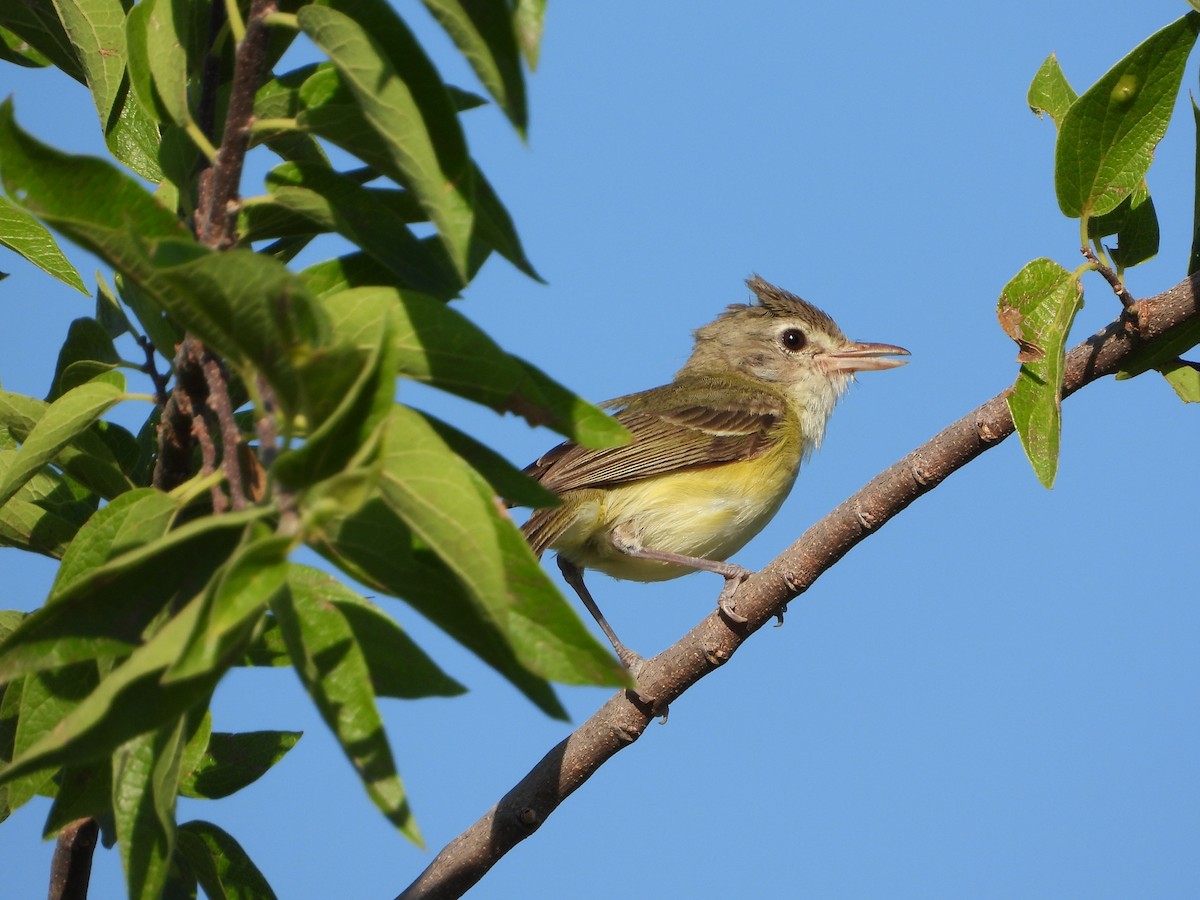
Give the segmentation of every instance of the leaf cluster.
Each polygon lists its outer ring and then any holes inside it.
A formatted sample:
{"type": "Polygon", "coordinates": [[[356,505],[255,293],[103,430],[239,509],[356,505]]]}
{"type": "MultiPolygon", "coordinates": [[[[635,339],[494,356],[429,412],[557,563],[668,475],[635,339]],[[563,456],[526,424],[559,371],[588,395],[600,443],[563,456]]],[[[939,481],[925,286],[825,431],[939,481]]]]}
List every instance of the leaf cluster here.
{"type": "MultiPolygon", "coordinates": [[[[1192,11],[1145,40],[1081,95],[1075,93],[1053,53],[1043,62],[1031,83],[1026,100],[1034,114],[1048,116],[1058,129],[1055,147],[1055,188],[1061,212],[1079,222],[1082,249],[1090,261],[1071,272],[1046,257],[1029,262],[1003,289],[996,311],[1002,328],[1019,346],[1020,373],[1007,399],[1022,445],[1040,481],[1049,488],[1056,477],[1061,431],[1061,400],[1065,346],[1076,314],[1083,306],[1083,273],[1101,269],[1116,288],[1122,286],[1125,270],[1151,259],[1158,253],[1160,236],[1157,216],[1146,179],[1156,146],[1166,134],[1188,59],[1200,30],[1200,13],[1192,11]]],[[[1157,367],[1185,402],[1200,402],[1200,384],[1195,366],[1176,358],[1200,341],[1200,330],[1192,328],[1174,336],[1170,342],[1150,342],[1120,376],[1129,377],[1157,367]]],[[[1189,275],[1198,270],[1200,240],[1200,188],[1189,275]]],[[[1200,173],[1200,131],[1197,127],[1197,160],[1200,173]]]]}
{"type": "Polygon", "coordinates": [[[81,817],[96,817],[119,847],[131,896],[272,896],[265,880],[232,837],[207,822],[175,823],[176,797],[220,798],[247,785],[282,758],[300,735],[288,732],[213,732],[208,703],[218,682],[237,666],[294,668],[376,805],[410,839],[421,840],[381,720],[377,699],[451,696],[464,691],[377,606],[335,576],[291,561],[298,547],[316,549],[332,570],[406,602],[480,657],[547,714],[564,715],[549,682],[619,684],[626,678],[549,581],[498,499],[542,506],[555,500],[493,451],[455,427],[395,401],[402,382],[412,379],[597,447],[625,439],[616,423],[473,326],[452,303],[493,252],[536,280],[511,218],[468,148],[461,115],[491,101],[521,135],[527,127],[525,67],[536,62],[544,4],[536,0],[424,0],[476,74],[487,97],[447,84],[401,17],[383,0],[227,4],[217,0],[27,0],[0,8],[0,56],[9,64],[58,69],[90,92],[112,161],[73,155],[43,143],[20,127],[12,99],[0,104],[0,244],[85,295],[88,289],[55,236],[91,252],[111,268],[111,280],[97,275],[94,313],[71,323],[44,399],[0,390],[0,544],[61,561],[50,593],[33,614],[0,613],[0,819],[38,794],[53,797],[46,835],[81,817]],[[245,152],[276,158],[259,192],[211,203],[222,182],[236,185],[245,152]],[[288,51],[312,61],[286,71],[273,70],[288,51]],[[207,240],[214,209],[229,219],[207,240]],[[172,446],[185,462],[181,473],[167,457],[172,446]]]}

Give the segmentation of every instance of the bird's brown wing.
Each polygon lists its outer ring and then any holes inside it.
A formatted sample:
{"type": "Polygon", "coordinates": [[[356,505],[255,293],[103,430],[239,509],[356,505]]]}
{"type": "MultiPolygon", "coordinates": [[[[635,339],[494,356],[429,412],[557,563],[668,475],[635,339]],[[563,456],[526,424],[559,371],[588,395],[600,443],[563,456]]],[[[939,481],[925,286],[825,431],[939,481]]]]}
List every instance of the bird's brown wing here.
{"type": "Polygon", "coordinates": [[[604,449],[584,448],[570,441],[552,449],[524,471],[548,489],[559,494],[576,489],[603,488],[684,469],[707,467],[756,457],[770,448],[770,433],[787,413],[782,398],[751,385],[716,383],[700,377],[689,383],[686,391],[679,390],[679,383],[620,398],[605,405],[621,407],[614,417],[631,432],[632,440],[624,446],[604,449]],[[671,402],[679,394],[681,403],[671,402]]]}

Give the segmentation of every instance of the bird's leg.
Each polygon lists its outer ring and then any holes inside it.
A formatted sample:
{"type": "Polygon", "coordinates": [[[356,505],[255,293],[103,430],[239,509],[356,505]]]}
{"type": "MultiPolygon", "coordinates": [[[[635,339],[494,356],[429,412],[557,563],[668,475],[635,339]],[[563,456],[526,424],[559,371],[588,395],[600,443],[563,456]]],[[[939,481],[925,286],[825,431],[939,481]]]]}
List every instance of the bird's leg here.
{"type": "Polygon", "coordinates": [[[735,594],[740,585],[754,573],[739,565],[724,561],[718,561],[644,547],[638,539],[619,527],[610,532],[610,541],[618,551],[629,556],[668,563],[698,570],[709,571],[723,576],[726,580],[718,600],[718,609],[734,624],[743,624],[748,620],[736,611],[735,594]]]}
{"type": "Polygon", "coordinates": [[[644,659],[621,642],[596,604],[584,582],[582,569],[558,553],[556,560],[566,582],[572,587],[611,643],[618,657],[627,670],[636,678],[637,672],[644,663],[644,659]]]}

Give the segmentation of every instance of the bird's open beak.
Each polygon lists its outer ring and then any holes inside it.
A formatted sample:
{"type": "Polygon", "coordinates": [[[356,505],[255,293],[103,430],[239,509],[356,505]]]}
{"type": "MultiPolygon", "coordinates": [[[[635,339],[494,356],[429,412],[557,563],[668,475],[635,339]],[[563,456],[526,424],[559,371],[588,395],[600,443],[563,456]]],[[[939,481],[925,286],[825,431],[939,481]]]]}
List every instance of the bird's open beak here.
{"type": "Polygon", "coordinates": [[[909,350],[896,346],[880,343],[849,342],[837,350],[823,354],[821,358],[827,372],[853,372],[894,368],[906,364],[907,360],[888,358],[895,356],[910,356],[909,350]]]}

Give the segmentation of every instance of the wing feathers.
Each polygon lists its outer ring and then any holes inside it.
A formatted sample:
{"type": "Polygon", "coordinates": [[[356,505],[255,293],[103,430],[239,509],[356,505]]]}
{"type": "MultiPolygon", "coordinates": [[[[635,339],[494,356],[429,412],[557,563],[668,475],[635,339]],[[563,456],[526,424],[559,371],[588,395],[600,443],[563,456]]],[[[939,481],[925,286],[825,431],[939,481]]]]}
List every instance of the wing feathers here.
{"type": "Polygon", "coordinates": [[[621,407],[615,417],[632,433],[632,440],[626,446],[596,450],[568,442],[555,447],[524,471],[558,494],[577,489],[601,488],[690,468],[708,467],[758,457],[772,445],[772,432],[787,413],[783,399],[752,384],[716,382],[704,377],[696,377],[618,399],[605,405],[621,407]]]}

